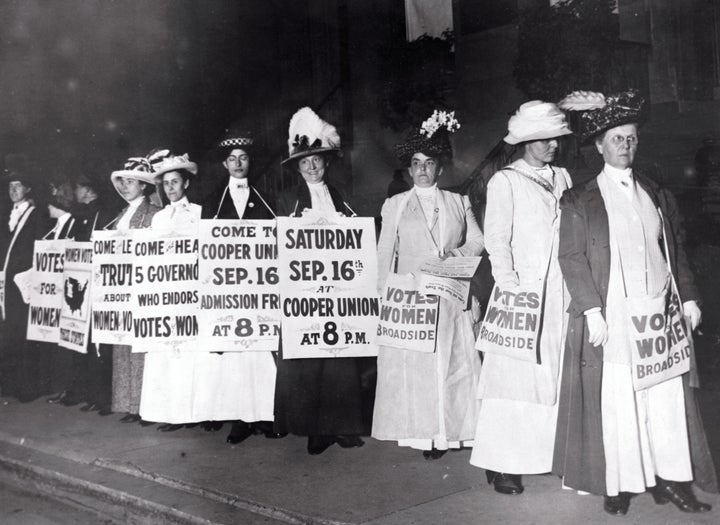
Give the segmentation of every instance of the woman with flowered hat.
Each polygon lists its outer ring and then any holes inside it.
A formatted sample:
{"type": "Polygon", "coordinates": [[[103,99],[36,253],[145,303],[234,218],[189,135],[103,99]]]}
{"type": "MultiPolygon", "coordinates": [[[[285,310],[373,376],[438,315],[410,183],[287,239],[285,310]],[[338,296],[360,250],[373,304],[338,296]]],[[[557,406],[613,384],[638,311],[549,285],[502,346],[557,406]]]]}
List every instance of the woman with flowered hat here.
{"type": "MultiPolygon", "coordinates": [[[[273,430],[273,409],[275,390],[276,367],[274,357],[271,352],[226,352],[222,353],[206,353],[197,363],[194,381],[193,413],[196,419],[203,421],[206,431],[218,430],[224,421],[233,421],[226,442],[232,445],[238,444],[254,434],[263,434],[270,439],[282,437],[273,430]]],[[[267,197],[253,185],[251,180],[258,150],[257,140],[251,131],[236,125],[227,130],[217,146],[217,153],[227,174],[226,182],[222,184],[204,200],[202,216],[206,219],[245,219],[260,220],[273,219],[275,215],[267,197]]]]}
{"type": "MultiPolygon", "coordinates": [[[[166,431],[178,430],[183,424],[194,422],[192,409],[193,399],[193,379],[196,361],[202,355],[195,351],[185,351],[181,349],[162,352],[150,352],[145,355],[139,414],[143,420],[164,423],[157,430],[166,431]]],[[[153,165],[155,181],[158,186],[163,202],[167,202],[166,206],[152,217],[151,228],[162,233],[182,235],[197,234],[201,213],[201,206],[188,200],[186,193],[191,181],[197,174],[197,164],[191,161],[187,155],[172,155],[169,151],[153,165]]]]}
{"type": "MultiPolygon", "coordinates": [[[[156,190],[153,164],[167,155],[167,150],[153,153],[148,157],[133,157],[128,159],[122,170],[112,172],[111,180],[116,190],[128,204],[110,225],[111,229],[123,231],[150,228],[154,215],[161,210],[147,198],[156,190]]],[[[145,354],[139,353],[132,353],[129,345],[112,345],[112,394],[111,411],[116,412],[126,412],[121,422],[137,422],[141,419],[139,413],[145,354]]]]}
{"type": "MultiPolygon", "coordinates": [[[[398,441],[399,445],[422,450],[425,459],[438,459],[450,448],[459,448],[472,442],[478,406],[474,393],[480,369],[480,357],[473,347],[475,339],[473,328],[478,312],[477,304],[462,306],[440,297],[435,352],[429,353],[380,346],[377,363],[378,375],[372,434],[375,439],[398,441]]],[[[382,208],[382,227],[378,244],[378,290],[383,289],[389,273],[407,274],[417,271],[425,260],[432,257],[479,256],[484,248],[483,235],[474,217],[468,198],[439,188],[437,182],[453,155],[448,135],[460,127],[453,114],[436,111],[420,128],[412,131],[407,140],[396,147],[399,160],[407,167],[414,184],[413,188],[387,199],[382,208]]]]}
{"type": "MultiPolygon", "coordinates": [[[[307,450],[310,455],[320,454],[335,443],[344,448],[359,447],[365,443],[358,437],[363,431],[360,371],[357,359],[352,357],[337,358],[279,359],[278,364],[275,404],[275,432],[308,436],[307,450]]],[[[278,215],[296,217],[315,213],[355,215],[336,189],[325,181],[330,165],[342,155],[340,137],[335,127],[321,119],[311,108],[305,107],[295,113],[289,124],[289,157],[282,162],[303,177],[297,186],[277,196],[278,215]]]]}
{"type": "Polygon", "coordinates": [[[562,193],[573,184],[567,171],[552,164],[561,137],[571,133],[563,113],[554,104],[537,101],[524,102],[509,120],[505,142],[520,147],[521,157],[493,175],[488,184],[484,229],[486,245],[497,290],[543,289],[541,331],[536,353],[530,360],[485,351],[477,395],[481,400],[471,464],[486,469],[487,478],[497,492],[510,495],[520,494],[524,490],[521,475],[546,473],[551,470],[558,406],[558,394],[569,298],[558,263],[559,202],[562,193]]]}

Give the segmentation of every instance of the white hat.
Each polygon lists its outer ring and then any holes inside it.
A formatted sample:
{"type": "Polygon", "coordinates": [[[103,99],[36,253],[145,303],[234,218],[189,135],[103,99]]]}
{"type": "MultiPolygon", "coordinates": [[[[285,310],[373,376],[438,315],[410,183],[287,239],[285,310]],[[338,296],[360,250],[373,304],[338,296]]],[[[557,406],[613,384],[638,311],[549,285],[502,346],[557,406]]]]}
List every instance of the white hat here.
{"type": "Polygon", "coordinates": [[[111,175],[111,180],[115,184],[118,178],[129,178],[134,179],[153,185],[155,184],[155,176],[153,168],[149,160],[145,157],[131,157],[126,161],[122,170],[113,171],[111,175]]]}
{"type": "Polygon", "coordinates": [[[173,156],[171,155],[163,158],[153,166],[155,173],[155,178],[160,179],[163,175],[168,172],[180,170],[184,170],[196,176],[198,169],[197,164],[189,160],[188,153],[180,156],[173,156]]]}
{"type": "Polygon", "coordinates": [[[289,123],[289,134],[288,145],[289,155],[287,159],[283,160],[282,165],[293,159],[324,152],[333,152],[342,157],[341,146],[341,139],[335,127],[323,120],[309,107],[303,107],[294,114],[289,123]]]}
{"type": "Polygon", "coordinates": [[[568,126],[564,115],[555,104],[534,100],[522,104],[514,115],[508,121],[508,133],[504,139],[506,143],[513,145],[529,141],[549,139],[573,133],[568,126]]]}

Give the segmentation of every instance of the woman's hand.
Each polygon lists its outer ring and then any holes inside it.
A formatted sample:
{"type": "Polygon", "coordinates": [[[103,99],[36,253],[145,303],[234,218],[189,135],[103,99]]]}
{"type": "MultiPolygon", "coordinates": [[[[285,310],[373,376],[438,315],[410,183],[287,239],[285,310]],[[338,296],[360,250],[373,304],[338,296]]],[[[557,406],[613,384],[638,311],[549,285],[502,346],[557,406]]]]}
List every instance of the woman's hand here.
{"type": "Polygon", "coordinates": [[[608,339],[608,329],[607,324],[601,312],[599,310],[586,314],[586,322],[589,334],[589,342],[594,346],[602,346],[606,344],[608,339]]]}

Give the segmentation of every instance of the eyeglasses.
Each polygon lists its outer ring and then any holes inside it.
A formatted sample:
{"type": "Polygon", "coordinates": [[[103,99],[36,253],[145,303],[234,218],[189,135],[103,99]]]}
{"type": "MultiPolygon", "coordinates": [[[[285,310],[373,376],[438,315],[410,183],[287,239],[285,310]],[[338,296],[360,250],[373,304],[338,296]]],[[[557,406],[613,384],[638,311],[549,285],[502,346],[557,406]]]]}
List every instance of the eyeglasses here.
{"type": "Polygon", "coordinates": [[[621,135],[613,135],[610,139],[611,144],[616,145],[614,146],[619,146],[626,142],[628,146],[633,146],[638,144],[638,138],[632,135],[625,137],[621,135]]]}

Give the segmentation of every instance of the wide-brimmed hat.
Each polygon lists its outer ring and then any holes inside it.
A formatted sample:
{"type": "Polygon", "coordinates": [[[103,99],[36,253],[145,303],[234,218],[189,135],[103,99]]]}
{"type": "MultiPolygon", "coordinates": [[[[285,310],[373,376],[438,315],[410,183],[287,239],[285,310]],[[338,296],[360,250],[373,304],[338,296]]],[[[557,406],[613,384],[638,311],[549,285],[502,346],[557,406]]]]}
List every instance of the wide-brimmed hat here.
{"type": "Polygon", "coordinates": [[[626,91],[610,95],[605,97],[605,104],[597,109],[587,111],[581,115],[582,139],[587,140],[593,138],[607,130],[626,124],[641,124],[644,119],[644,99],[637,90],[631,89],[626,91]]]}
{"type": "Polygon", "coordinates": [[[404,142],[395,145],[395,152],[400,161],[405,165],[409,165],[412,157],[415,153],[422,153],[429,157],[452,157],[452,146],[449,139],[449,134],[460,128],[460,123],[454,118],[455,111],[449,112],[435,110],[431,116],[418,127],[410,131],[404,142]]]}
{"type": "Polygon", "coordinates": [[[197,164],[189,160],[188,153],[179,156],[171,155],[163,158],[153,165],[156,179],[161,179],[164,174],[173,171],[184,170],[196,176],[198,169],[197,164]]]}
{"type": "Polygon", "coordinates": [[[303,107],[294,114],[289,123],[288,157],[282,161],[282,165],[294,159],[321,153],[333,153],[338,156],[342,156],[340,137],[335,127],[322,119],[309,107],[303,107]]]}
{"type": "Polygon", "coordinates": [[[151,185],[155,185],[155,174],[153,166],[147,157],[130,157],[124,164],[123,169],[111,172],[111,182],[116,183],[117,179],[124,177],[134,179],[151,185]]]}
{"type": "Polygon", "coordinates": [[[545,140],[567,135],[572,133],[569,127],[564,114],[555,104],[536,100],[522,104],[508,122],[508,134],[503,138],[504,142],[513,145],[536,140],[545,140]]]}

